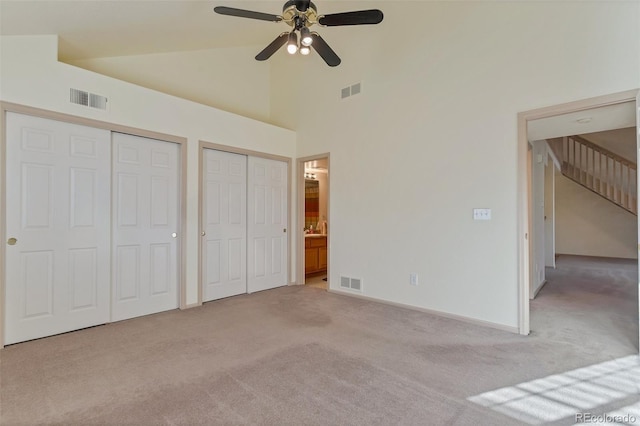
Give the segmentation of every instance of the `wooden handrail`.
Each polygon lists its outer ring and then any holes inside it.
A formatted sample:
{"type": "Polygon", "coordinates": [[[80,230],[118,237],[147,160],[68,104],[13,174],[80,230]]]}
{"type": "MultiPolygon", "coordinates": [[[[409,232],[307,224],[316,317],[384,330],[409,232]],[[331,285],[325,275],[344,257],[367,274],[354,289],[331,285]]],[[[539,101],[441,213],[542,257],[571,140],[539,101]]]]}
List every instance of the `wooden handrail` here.
{"type": "Polygon", "coordinates": [[[622,163],[635,170],[637,170],[636,164],[619,155],[581,137],[576,135],[568,136],[568,138],[573,139],[584,145],[589,147],[621,163],[622,163]]]}

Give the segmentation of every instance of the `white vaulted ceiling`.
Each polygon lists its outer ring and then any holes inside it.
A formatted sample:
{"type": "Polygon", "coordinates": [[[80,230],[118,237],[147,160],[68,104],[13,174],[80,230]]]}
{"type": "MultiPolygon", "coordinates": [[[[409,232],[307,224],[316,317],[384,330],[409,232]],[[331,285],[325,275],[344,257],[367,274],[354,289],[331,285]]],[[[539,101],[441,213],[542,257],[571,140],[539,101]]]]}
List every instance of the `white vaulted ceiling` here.
{"type": "MultiPolygon", "coordinates": [[[[224,16],[214,13],[213,8],[221,5],[275,14],[280,14],[285,0],[238,1],[234,0],[196,1],[190,0],[0,0],[0,35],[36,35],[53,34],[59,37],[59,60],[126,81],[253,118],[292,128],[275,119],[270,111],[270,81],[268,66],[277,56],[263,64],[254,61],[253,56],[282,32],[290,28],[285,24],[224,16]],[[194,56],[176,55],[170,57],[138,60],[130,58],[140,55],[213,50],[223,48],[246,48],[237,52],[196,52],[194,56]],[[244,88],[242,96],[238,96],[235,87],[244,88]]],[[[573,134],[579,134],[635,126],[634,103],[593,110],[529,122],[529,139],[534,140],[573,134]],[[588,123],[577,121],[586,117],[591,118],[588,123]]],[[[357,32],[364,42],[369,31],[379,39],[396,37],[398,27],[406,25],[405,13],[411,6],[426,0],[396,0],[392,1],[358,0],[314,0],[320,14],[379,8],[385,12],[384,23],[373,28],[361,28],[357,32]]],[[[346,29],[319,29],[339,53],[346,29]]],[[[291,80],[301,76],[287,75],[286,87],[295,87],[291,80]]],[[[309,58],[320,66],[325,66],[318,58],[309,58]]],[[[283,96],[276,88],[273,96],[283,96]]]]}

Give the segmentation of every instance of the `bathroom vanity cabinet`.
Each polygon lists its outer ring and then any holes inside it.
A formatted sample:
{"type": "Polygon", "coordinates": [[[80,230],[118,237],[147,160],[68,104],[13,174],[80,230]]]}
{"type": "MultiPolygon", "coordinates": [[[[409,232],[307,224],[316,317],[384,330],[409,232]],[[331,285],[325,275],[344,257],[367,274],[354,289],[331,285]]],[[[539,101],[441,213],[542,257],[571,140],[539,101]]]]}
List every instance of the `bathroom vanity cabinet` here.
{"type": "Polygon", "coordinates": [[[305,236],[305,274],[309,274],[323,272],[327,270],[327,235],[312,234],[305,236]]]}

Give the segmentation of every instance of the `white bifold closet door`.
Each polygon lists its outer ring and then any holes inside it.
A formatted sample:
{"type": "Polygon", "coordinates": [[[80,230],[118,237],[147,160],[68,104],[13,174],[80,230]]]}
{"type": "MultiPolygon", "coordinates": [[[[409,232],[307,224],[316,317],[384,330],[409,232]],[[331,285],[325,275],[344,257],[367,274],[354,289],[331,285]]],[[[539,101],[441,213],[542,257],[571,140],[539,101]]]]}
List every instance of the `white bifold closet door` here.
{"type": "Polygon", "coordinates": [[[6,123],[6,234],[8,239],[6,247],[5,292],[5,345],[109,322],[110,252],[110,131],[103,130],[7,112],[6,123]]]}
{"type": "Polygon", "coordinates": [[[219,151],[205,148],[203,155],[202,266],[203,301],[209,301],[240,294],[249,293],[287,285],[288,245],[287,225],[288,221],[288,167],[286,162],[219,151]]]}
{"type": "Polygon", "coordinates": [[[112,227],[112,320],[115,321],[178,308],[178,258],[177,254],[179,225],[179,205],[178,201],[179,175],[179,149],[178,144],[113,132],[112,190],[113,194],[112,227]]]}
{"type": "Polygon", "coordinates": [[[250,156],[248,160],[248,246],[248,289],[249,293],[287,285],[288,245],[287,225],[288,221],[288,166],[286,162],[250,156]]]}
{"type": "Polygon", "coordinates": [[[203,151],[203,195],[202,218],[203,222],[202,249],[203,269],[202,273],[203,291],[203,301],[209,301],[240,294],[247,293],[246,255],[247,215],[247,156],[208,149],[203,151]]]}

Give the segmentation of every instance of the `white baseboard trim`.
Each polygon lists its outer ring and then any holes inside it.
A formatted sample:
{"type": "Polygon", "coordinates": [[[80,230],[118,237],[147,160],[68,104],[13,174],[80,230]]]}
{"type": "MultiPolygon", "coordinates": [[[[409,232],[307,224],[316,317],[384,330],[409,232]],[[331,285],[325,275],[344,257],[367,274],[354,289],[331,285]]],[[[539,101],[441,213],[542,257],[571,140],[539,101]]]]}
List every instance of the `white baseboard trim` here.
{"type": "Polygon", "coordinates": [[[340,290],[332,289],[326,290],[331,293],[347,296],[388,305],[412,310],[460,321],[472,324],[496,329],[516,334],[519,334],[519,330],[517,326],[509,326],[492,322],[440,311],[410,305],[362,295],[340,290]]]}

